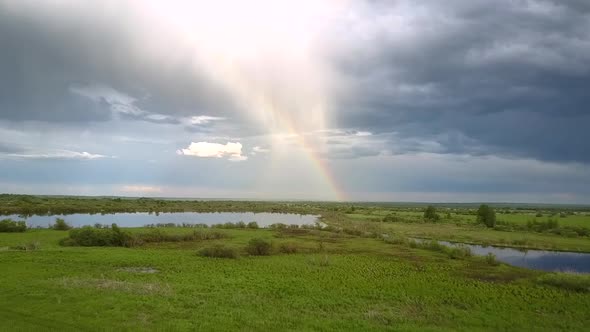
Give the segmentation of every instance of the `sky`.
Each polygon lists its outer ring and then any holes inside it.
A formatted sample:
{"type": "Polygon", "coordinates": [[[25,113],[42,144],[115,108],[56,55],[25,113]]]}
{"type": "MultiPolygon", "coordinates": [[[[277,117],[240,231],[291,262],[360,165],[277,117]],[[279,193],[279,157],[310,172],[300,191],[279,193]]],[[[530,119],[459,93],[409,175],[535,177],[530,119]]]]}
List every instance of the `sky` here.
{"type": "Polygon", "coordinates": [[[590,14],[588,0],[439,0],[239,1],[146,1],[0,0],[0,192],[38,194],[371,201],[590,203],[590,14]]]}

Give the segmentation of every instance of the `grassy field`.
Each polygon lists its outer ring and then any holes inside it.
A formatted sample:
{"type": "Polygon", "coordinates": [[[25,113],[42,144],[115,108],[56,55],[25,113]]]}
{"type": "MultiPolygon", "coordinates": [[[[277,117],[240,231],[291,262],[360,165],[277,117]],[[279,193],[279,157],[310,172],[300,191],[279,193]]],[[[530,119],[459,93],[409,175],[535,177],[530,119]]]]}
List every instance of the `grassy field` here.
{"type": "MultiPolygon", "coordinates": [[[[38,331],[97,330],[241,330],[245,331],[274,330],[413,330],[417,331],[464,330],[511,330],[524,331],[585,330],[589,324],[590,293],[582,290],[575,291],[542,282],[550,274],[500,265],[491,265],[481,258],[451,259],[443,253],[385,243],[381,240],[315,230],[304,231],[246,230],[223,229],[226,239],[183,242],[151,243],[133,248],[111,247],[61,247],[58,242],[69,235],[67,231],[31,230],[24,233],[0,233],[0,265],[3,271],[0,275],[0,330],[33,330],[38,331]],[[240,255],[237,259],[208,258],[197,255],[198,249],[218,243],[237,249],[240,255]],[[253,237],[271,240],[274,249],[270,256],[249,256],[243,249],[253,237]],[[20,251],[6,248],[34,241],[38,242],[40,250],[20,251]],[[276,249],[286,242],[298,250],[293,254],[280,254],[276,249]]],[[[173,228],[161,230],[168,234],[189,233],[192,229],[173,228]]],[[[129,229],[136,234],[147,229],[129,229]]]]}
{"type": "Polygon", "coordinates": [[[305,213],[320,215],[329,227],[322,229],[238,229],[165,227],[161,228],[131,228],[120,231],[96,230],[90,232],[109,234],[104,243],[131,247],[82,247],[83,240],[62,240],[83,232],[79,229],[70,232],[47,229],[29,229],[24,232],[0,233],[0,331],[84,331],[204,330],[281,331],[285,330],[420,331],[527,331],[586,330],[590,323],[590,276],[528,270],[497,263],[493,258],[475,257],[464,251],[407,242],[412,237],[529,248],[590,252],[590,237],[583,233],[573,234],[568,227],[590,228],[588,208],[549,206],[541,208],[518,206],[496,207],[500,227],[489,228],[475,222],[476,204],[437,206],[438,222],[424,220],[424,205],[375,204],[369,203],[191,201],[149,199],[47,197],[0,195],[0,214],[105,213],[125,212],[240,211],[305,213]],[[539,231],[526,226],[530,220],[545,221],[550,215],[560,223],[547,231],[539,231]],[[270,246],[268,255],[258,256],[252,249],[252,240],[270,246]],[[232,258],[213,258],[204,256],[223,256],[232,258]]]}
{"type": "MultiPolygon", "coordinates": [[[[556,219],[560,226],[570,226],[590,228],[590,214],[565,215],[561,218],[559,214],[553,215],[549,213],[541,214],[541,216],[537,216],[537,212],[531,211],[520,211],[513,213],[504,213],[498,212],[496,216],[499,223],[512,223],[521,225],[525,225],[530,221],[545,221],[549,218],[556,219]]],[[[359,220],[381,221],[387,214],[393,214],[408,221],[419,221],[423,219],[423,210],[411,211],[396,209],[373,209],[369,210],[358,210],[353,213],[347,213],[346,216],[352,219],[359,220]]],[[[446,219],[446,209],[440,209],[441,218],[441,222],[450,223],[476,223],[476,216],[463,213],[458,213],[453,211],[449,211],[451,219],[446,219]]]]}

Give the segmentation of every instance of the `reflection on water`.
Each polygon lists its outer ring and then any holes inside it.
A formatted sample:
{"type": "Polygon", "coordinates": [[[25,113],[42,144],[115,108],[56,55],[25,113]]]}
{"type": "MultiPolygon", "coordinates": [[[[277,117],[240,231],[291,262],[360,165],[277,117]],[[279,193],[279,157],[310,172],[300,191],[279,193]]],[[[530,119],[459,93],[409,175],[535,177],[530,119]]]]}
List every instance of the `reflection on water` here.
{"type": "Polygon", "coordinates": [[[74,214],[62,216],[31,216],[26,218],[22,218],[16,215],[4,216],[0,219],[9,218],[16,220],[25,220],[30,227],[46,227],[50,224],[54,223],[57,217],[63,218],[70,224],[76,227],[98,224],[110,224],[115,223],[122,227],[139,227],[150,224],[166,223],[183,224],[205,224],[210,225],[217,224],[221,224],[229,222],[236,223],[241,221],[247,223],[253,221],[257,222],[260,227],[265,227],[276,223],[304,225],[313,225],[318,220],[318,216],[312,215],[305,215],[282,213],[260,213],[246,212],[242,213],[230,212],[208,213],[186,212],[176,212],[174,213],[161,213],[157,214],[143,213],[123,213],[107,214],[103,215],[99,214],[74,214]]]}
{"type": "MultiPolygon", "coordinates": [[[[485,256],[489,253],[495,254],[497,260],[514,266],[547,271],[567,271],[585,273],[590,273],[590,254],[586,253],[564,252],[537,250],[531,250],[486,246],[457,243],[453,243],[445,241],[437,241],[441,244],[451,247],[463,246],[469,248],[473,254],[485,256]]],[[[421,241],[426,240],[415,239],[421,241]]]]}

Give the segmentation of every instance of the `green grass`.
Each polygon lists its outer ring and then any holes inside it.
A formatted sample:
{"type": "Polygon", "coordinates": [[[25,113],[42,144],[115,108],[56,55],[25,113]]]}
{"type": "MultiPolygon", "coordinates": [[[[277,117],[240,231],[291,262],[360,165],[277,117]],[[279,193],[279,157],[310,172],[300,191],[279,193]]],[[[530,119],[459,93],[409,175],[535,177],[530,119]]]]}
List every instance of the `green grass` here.
{"type": "MultiPolygon", "coordinates": [[[[562,282],[563,277],[503,265],[493,266],[478,257],[452,259],[444,252],[387,243],[377,239],[313,230],[304,232],[243,229],[223,229],[229,238],[204,241],[153,243],[134,248],[110,247],[62,247],[57,244],[68,232],[49,230],[34,230],[23,233],[0,234],[0,248],[35,241],[39,242],[41,249],[34,251],[0,250],[0,330],[70,331],[126,330],[130,331],[161,330],[273,331],[280,330],[341,330],[362,331],[393,330],[414,331],[533,330],[538,331],[585,330],[590,323],[587,310],[590,306],[590,295],[578,288],[588,282],[584,276],[562,282]],[[229,246],[241,252],[238,259],[219,259],[198,256],[199,250],[215,245],[229,246]],[[246,247],[254,237],[272,243],[273,251],[270,256],[247,256],[246,247]],[[297,254],[280,254],[281,244],[297,247],[297,254]]],[[[189,234],[192,229],[161,229],[170,234],[189,234]]],[[[125,229],[131,232],[145,232],[147,229],[125,229]]]]}
{"type": "MultiPolygon", "coordinates": [[[[538,221],[546,221],[550,216],[549,214],[545,214],[541,217],[536,217],[536,213],[520,213],[516,214],[497,214],[497,220],[502,221],[519,224],[526,224],[529,220],[538,221]]],[[[557,220],[560,226],[574,226],[590,228],[590,215],[568,215],[562,219],[558,214],[550,218],[557,220]]]]}
{"type": "Polygon", "coordinates": [[[515,231],[511,232],[499,231],[479,226],[467,225],[439,224],[435,225],[429,224],[410,224],[396,223],[394,224],[387,224],[383,227],[391,232],[411,237],[426,238],[468,243],[526,248],[533,249],[540,249],[583,252],[590,252],[590,240],[587,238],[570,238],[556,235],[515,231]]]}

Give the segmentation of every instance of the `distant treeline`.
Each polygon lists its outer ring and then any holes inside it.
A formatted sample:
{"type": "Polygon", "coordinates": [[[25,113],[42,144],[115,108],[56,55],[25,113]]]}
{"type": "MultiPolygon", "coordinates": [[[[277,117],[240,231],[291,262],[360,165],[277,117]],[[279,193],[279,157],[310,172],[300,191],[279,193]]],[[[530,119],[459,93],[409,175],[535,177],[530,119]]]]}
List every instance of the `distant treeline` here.
{"type": "Polygon", "coordinates": [[[151,213],[184,212],[255,212],[312,214],[324,211],[338,211],[348,209],[350,204],[323,202],[272,202],[250,201],[221,201],[215,200],[211,201],[193,200],[171,200],[148,198],[102,198],[80,197],[58,197],[0,194],[0,215],[20,215],[24,216],[37,215],[64,215],[78,213],[100,214],[144,212],[151,213]]]}
{"type": "MultiPolygon", "coordinates": [[[[92,197],[58,196],[43,196],[0,194],[0,215],[64,215],[78,213],[100,214],[144,212],[153,213],[182,212],[257,212],[311,214],[319,214],[329,212],[357,213],[361,211],[365,213],[371,213],[371,211],[386,208],[398,211],[422,211],[426,205],[421,203],[337,202],[279,201],[264,201],[202,200],[142,198],[92,197]]],[[[495,209],[507,213],[515,210],[546,211],[572,211],[573,206],[544,205],[534,209],[532,205],[505,204],[495,209]]],[[[446,212],[452,212],[458,214],[476,214],[477,206],[473,204],[444,203],[446,204],[432,204],[437,207],[446,208],[446,212]]],[[[590,211],[590,207],[575,206],[576,211],[590,211]]]]}

